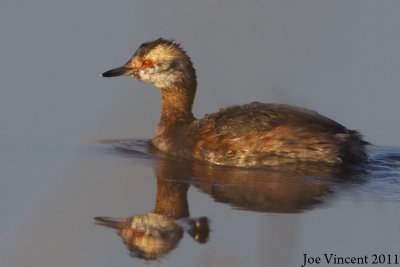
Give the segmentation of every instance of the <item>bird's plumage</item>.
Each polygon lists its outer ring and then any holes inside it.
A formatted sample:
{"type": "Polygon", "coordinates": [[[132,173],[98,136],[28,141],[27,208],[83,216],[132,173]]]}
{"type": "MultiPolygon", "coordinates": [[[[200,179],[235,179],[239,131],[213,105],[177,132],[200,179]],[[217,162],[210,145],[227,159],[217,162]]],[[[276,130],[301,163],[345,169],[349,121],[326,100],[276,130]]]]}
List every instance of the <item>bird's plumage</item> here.
{"type": "Polygon", "coordinates": [[[183,49],[175,42],[163,39],[142,44],[133,56],[123,67],[112,70],[102,75],[106,77],[122,75],[130,75],[143,81],[153,84],[160,89],[162,96],[161,118],[153,139],[154,146],[160,150],[169,154],[188,159],[216,164],[248,167],[294,163],[299,161],[310,162],[320,162],[333,165],[348,163],[364,162],[367,158],[365,147],[366,143],[357,131],[349,130],[340,124],[312,110],[286,105],[254,103],[226,108],[214,113],[207,115],[202,119],[195,119],[191,111],[197,86],[196,73],[191,60],[183,49]]]}

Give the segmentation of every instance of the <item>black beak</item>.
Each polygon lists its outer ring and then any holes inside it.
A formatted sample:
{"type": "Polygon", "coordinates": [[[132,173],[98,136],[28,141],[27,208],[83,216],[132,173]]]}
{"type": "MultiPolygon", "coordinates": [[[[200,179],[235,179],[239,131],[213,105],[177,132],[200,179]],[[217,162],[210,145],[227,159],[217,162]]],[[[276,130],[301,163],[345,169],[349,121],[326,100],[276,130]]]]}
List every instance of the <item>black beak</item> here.
{"type": "Polygon", "coordinates": [[[119,68],[112,69],[101,74],[101,77],[112,77],[125,76],[129,76],[133,74],[137,69],[125,67],[126,66],[121,66],[123,67],[117,67],[119,68]]]}

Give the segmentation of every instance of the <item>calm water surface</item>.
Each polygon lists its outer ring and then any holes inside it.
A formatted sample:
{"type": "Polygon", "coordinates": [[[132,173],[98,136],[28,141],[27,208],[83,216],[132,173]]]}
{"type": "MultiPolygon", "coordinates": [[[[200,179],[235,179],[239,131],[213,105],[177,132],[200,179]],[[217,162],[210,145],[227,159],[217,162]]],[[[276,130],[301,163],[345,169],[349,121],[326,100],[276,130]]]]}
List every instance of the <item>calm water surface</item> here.
{"type": "Polygon", "coordinates": [[[364,167],[341,170],[314,165],[295,165],[280,169],[246,169],[210,166],[175,160],[156,153],[148,140],[127,141],[109,140],[81,146],[72,152],[66,147],[45,147],[44,159],[58,158],[55,150],[65,153],[63,162],[57,170],[47,175],[37,187],[24,192],[11,203],[3,204],[14,216],[9,216],[0,225],[2,232],[0,247],[1,266],[233,266],[300,266],[303,262],[303,253],[316,257],[322,257],[324,253],[333,253],[339,256],[367,257],[372,267],[373,254],[399,254],[400,220],[400,149],[392,147],[371,147],[372,163],[364,167]],[[29,204],[18,203],[20,198],[31,199],[29,204]]]}
{"type": "Polygon", "coordinates": [[[295,165],[280,169],[244,169],[206,166],[168,159],[149,148],[149,140],[100,140],[125,137],[148,138],[152,135],[159,119],[160,95],[155,87],[130,79],[100,79],[98,74],[124,63],[141,43],[161,37],[177,39],[192,57],[200,80],[193,113],[199,118],[222,107],[255,101],[292,104],[316,110],[352,129],[360,130],[369,142],[399,146],[399,130],[400,64],[399,1],[294,1],[245,1],[92,1],[6,1],[0,1],[1,64],[0,131],[0,267],[108,266],[302,266],[304,253],[314,258],[332,253],[340,257],[368,257],[369,263],[360,266],[372,266],[372,254],[400,255],[400,149],[396,147],[371,147],[372,162],[364,168],[340,170],[311,165],[295,165]]]}

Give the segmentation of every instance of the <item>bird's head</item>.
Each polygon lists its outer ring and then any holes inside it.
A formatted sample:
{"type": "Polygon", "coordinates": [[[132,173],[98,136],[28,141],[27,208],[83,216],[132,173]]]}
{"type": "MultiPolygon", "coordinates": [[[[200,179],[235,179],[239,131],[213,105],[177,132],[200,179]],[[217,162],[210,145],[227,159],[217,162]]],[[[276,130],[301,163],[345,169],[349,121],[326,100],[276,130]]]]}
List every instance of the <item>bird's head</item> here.
{"type": "Polygon", "coordinates": [[[177,85],[185,87],[196,87],[196,77],[194,68],[190,59],[182,48],[176,43],[172,41],[161,38],[151,42],[143,43],[137,50],[129,61],[123,66],[104,72],[101,77],[132,76],[145,82],[154,84],[157,88],[168,88],[177,85]]]}

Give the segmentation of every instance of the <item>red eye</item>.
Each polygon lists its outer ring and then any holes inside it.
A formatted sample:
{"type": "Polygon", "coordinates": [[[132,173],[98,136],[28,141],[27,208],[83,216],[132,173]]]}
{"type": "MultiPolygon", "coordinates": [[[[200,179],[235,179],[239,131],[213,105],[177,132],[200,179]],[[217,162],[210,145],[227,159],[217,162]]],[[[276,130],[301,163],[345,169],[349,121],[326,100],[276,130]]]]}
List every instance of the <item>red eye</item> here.
{"type": "Polygon", "coordinates": [[[148,67],[152,65],[153,64],[151,60],[144,60],[142,66],[144,67],[148,67]]]}

